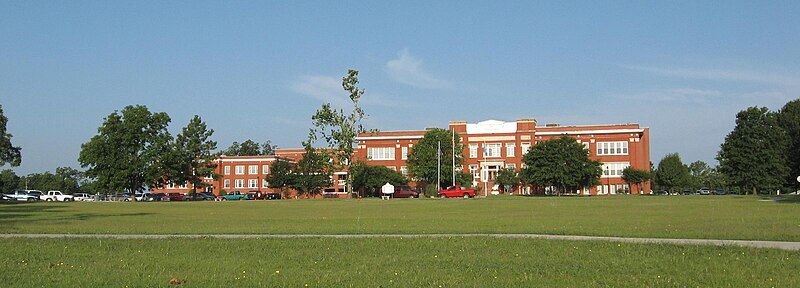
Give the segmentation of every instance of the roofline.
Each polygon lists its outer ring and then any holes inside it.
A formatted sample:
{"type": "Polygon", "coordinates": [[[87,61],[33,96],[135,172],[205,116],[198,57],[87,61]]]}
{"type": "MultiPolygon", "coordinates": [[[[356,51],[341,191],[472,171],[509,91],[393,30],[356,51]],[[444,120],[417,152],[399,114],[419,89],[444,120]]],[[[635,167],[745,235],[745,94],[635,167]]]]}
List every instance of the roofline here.
{"type": "Polygon", "coordinates": [[[356,137],[357,142],[358,141],[367,140],[412,140],[421,139],[425,136],[421,135],[415,135],[411,136],[376,136],[360,137],[356,137]]]}
{"type": "Polygon", "coordinates": [[[596,134],[616,134],[639,133],[643,133],[646,129],[607,129],[605,130],[580,130],[564,131],[542,132],[538,131],[534,134],[537,136],[545,136],[562,135],[566,134],[567,135],[573,135],[596,134]]]}

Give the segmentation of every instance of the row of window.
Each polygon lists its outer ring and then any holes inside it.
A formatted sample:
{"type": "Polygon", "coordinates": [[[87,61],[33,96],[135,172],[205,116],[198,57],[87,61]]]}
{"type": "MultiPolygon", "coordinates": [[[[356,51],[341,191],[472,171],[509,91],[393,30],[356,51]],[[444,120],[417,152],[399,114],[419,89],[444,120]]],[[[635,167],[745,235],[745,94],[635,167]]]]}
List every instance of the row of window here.
{"type": "MultiPolygon", "coordinates": [[[[624,141],[618,141],[616,142],[597,142],[597,151],[596,155],[628,155],[628,142],[624,141]]],[[[395,147],[371,147],[367,149],[367,157],[371,160],[396,160],[395,147]]],[[[485,158],[498,158],[503,156],[501,154],[503,143],[484,143],[482,157],[485,158]]],[[[505,143],[506,150],[505,157],[515,157],[516,153],[516,143],[505,143]]],[[[469,158],[473,159],[478,158],[478,153],[479,143],[469,144],[469,158]]],[[[526,154],[531,148],[531,143],[526,142],[520,144],[521,151],[522,155],[526,154]]],[[[408,153],[408,147],[401,147],[401,159],[406,161],[408,153]]],[[[589,149],[589,143],[583,143],[586,149],[589,149]]]]}
{"type": "MultiPolygon", "coordinates": [[[[234,182],[234,188],[258,188],[258,183],[259,179],[247,179],[247,187],[245,187],[245,179],[235,179],[234,182]]],[[[227,189],[231,188],[231,179],[224,179],[223,184],[223,188],[227,189]]],[[[266,179],[262,179],[261,184],[262,188],[267,188],[269,187],[269,183],[266,179]]]]}
{"type": "MultiPolygon", "coordinates": [[[[235,168],[235,174],[238,175],[245,175],[245,167],[247,167],[248,174],[250,175],[254,175],[259,174],[258,167],[258,165],[237,165],[233,168],[235,168]]],[[[269,174],[269,165],[262,165],[262,174],[269,174]]],[[[224,166],[224,175],[230,175],[231,173],[231,166],[224,166]]]]}

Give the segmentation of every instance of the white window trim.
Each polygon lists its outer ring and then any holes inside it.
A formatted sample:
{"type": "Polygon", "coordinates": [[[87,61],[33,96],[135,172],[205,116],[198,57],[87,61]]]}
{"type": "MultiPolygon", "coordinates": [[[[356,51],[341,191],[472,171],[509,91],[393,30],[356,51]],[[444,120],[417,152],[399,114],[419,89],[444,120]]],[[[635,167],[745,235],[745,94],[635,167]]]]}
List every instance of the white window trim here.
{"type": "Polygon", "coordinates": [[[258,174],[258,165],[248,165],[248,173],[249,175],[253,175],[258,174]]]}
{"type": "Polygon", "coordinates": [[[244,188],[245,183],[244,179],[235,179],[234,187],[237,188],[244,188]]]}
{"type": "Polygon", "coordinates": [[[262,165],[262,174],[266,175],[269,174],[269,165],[262,165]]]}
{"type": "Polygon", "coordinates": [[[506,157],[515,157],[515,153],[516,147],[515,143],[506,143],[506,157]]]}
{"type": "Polygon", "coordinates": [[[224,175],[230,175],[231,170],[231,166],[224,166],[224,175]]]}
{"type": "Polygon", "coordinates": [[[367,150],[369,160],[395,160],[396,157],[395,152],[396,147],[368,147],[367,150]]]}
{"type": "Polygon", "coordinates": [[[248,179],[248,188],[258,188],[258,179],[248,179]]]}
{"type": "Polygon", "coordinates": [[[236,165],[235,168],[235,174],[238,175],[244,175],[245,171],[245,165],[236,165]]]}
{"type": "Polygon", "coordinates": [[[476,158],[477,158],[478,152],[478,144],[469,144],[469,157],[473,159],[476,158]]]}

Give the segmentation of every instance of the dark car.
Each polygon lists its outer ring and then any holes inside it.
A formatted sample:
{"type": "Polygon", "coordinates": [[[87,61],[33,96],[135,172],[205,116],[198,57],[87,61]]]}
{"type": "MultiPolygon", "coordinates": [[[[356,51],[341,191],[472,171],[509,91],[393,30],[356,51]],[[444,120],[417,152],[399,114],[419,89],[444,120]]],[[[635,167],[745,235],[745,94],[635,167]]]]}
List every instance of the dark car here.
{"type": "Polygon", "coordinates": [[[198,201],[211,200],[211,201],[216,200],[217,196],[213,194],[208,192],[199,192],[194,195],[194,200],[198,201]]]}
{"type": "Polygon", "coordinates": [[[694,195],[695,193],[689,190],[684,190],[680,192],[682,193],[680,194],[685,195],[694,195]]]}
{"type": "Polygon", "coordinates": [[[661,190],[657,191],[653,194],[656,195],[668,195],[670,194],[666,191],[664,190],[661,190]]]}
{"type": "Polygon", "coordinates": [[[392,197],[397,198],[418,198],[419,194],[417,190],[413,187],[406,185],[398,185],[400,186],[395,186],[395,191],[392,196],[392,197]]]}
{"type": "Polygon", "coordinates": [[[143,196],[143,201],[149,201],[147,202],[158,201],[162,201],[163,198],[168,198],[166,194],[162,193],[148,193],[150,194],[145,194],[144,198],[143,196]]]}
{"type": "Polygon", "coordinates": [[[265,192],[257,191],[249,191],[246,196],[245,199],[248,200],[265,200],[266,198],[266,194],[265,192]]]}
{"type": "Polygon", "coordinates": [[[711,192],[715,195],[726,195],[727,193],[727,192],[721,189],[719,189],[711,192]]]}
{"type": "Polygon", "coordinates": [[[278,200],[282,199],[282,195],[279,193],[274,192],[270,192],[265,194],[265,199],[268,200],[278,200]]]}

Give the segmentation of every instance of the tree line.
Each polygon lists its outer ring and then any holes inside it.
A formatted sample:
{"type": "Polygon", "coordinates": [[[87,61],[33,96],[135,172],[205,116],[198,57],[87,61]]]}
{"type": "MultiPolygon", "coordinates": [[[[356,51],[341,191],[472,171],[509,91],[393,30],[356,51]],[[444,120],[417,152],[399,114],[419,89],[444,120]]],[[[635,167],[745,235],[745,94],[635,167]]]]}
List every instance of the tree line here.
{"type": "MultiPolygon", "coordinates": [[[[214,132],[196,114],[178,135],[172,136],[167,129],[171,119],[165,112],[152,112],[144,105],[130,105],[105,117],[95,136],[81,146],[79,161],[85,172],[62,166],[53,174],[48,172],[19,177],[10,170],[0,172],[0,187],[5,190],[34,185],[39,189],[92,192],[119,191],[137,192],[172,184],[191,184],[196,190],[211,185],[204,178],[217,178],[215,161],[220,155],[239,156],[274,155],[277,147],[268,140],[262,144],[248,139],[240,143],[235,141],[228,149],[217,151],[217,142],[210,139],[214,132]]],[[[353,108],[347,113],[326,103],[311,117],[313,125],[306,140],[302,142],[305,152],[297,163],[278,157],[267,180],[270,187],[286,192],[294,190],[301,195],[315,196],[330,185],[335,171],[350,171],[343,179],[354,196],[374,195],[382,184],[402,185],[412,180],[424,186],[439,187],[455,183],[468,187],[472,186],[472,175],[460,169],[464,162],[463,147],[459,136],[443,129],[430,129],[410,152],[407,160],[410,178],[392,169],[367,165],[362,161],[354,161],[353,154],[357,136],[368,131],[361,125],[367,114],[358,104],[365,91],[358,87],[358,71],[350,69],[342,81],[342,88],[348,93],[353,108]],[[326,142],[327,148],[317,148],[316,143],[320,138],[326,142]],[[441,164],[441,175],[437,169],[441,157],[441,164]],[[455,167],[457,173],[447,173],[455,167]]],[[[720,165],[713,167],[699,160],[685,166],[677,153],[667,154],[655,167],[651,164],[649,171],[626,168],[621,177],[634,188],[652,180],[659,189],[671,190],[691,187],[738,188],[751,193],[798,189],[800,170],[800,103],[799,99],[788,102],[779,112],[762,107],[750,107],[736,114],[736,127],[726,137],[716,157],[720,165]]],[[[496,176],[496,182],[507,192],[523,185],[549,189],[559,194],[597,185],[602,174],[602,163],[591,158],[588,150],[571,137],[565,136],[538,143],[523,156],[524,167],[517,169],[501,169],[496,176]]],[[[7,120],[0,105],[0,165],[18,166],[21,162],[21,148],[11,145],[11,135],[6,130],[7,120]]]]}

